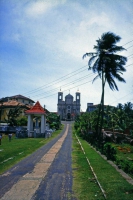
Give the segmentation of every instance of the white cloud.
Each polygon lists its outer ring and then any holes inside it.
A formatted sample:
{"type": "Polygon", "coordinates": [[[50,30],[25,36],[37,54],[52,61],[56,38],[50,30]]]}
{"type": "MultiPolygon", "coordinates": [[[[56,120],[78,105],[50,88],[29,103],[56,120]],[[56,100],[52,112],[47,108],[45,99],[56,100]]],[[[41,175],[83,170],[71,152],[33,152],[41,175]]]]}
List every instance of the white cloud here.
{"type": "Polygon", "coordinates": [[[39,1],[35,2],[34,2],[29,5],[26,9],[26,14],[31,17],[37,17],[43,14],[51,7],[51,3],[47,2],[39,1]]]}
{"type": "Polygon", "coordinates": [[[29,4],[25,11],[28,16],[36,18],[37,17],[39,17],[44,14],[50,9],[53,7],[58,6],[56,5],[62,4],[66,2],[66,0],[39,0],[37,1],[31,1],[33,2],[29,4]]]}
{"type": "Polygon", "coordinates": [[[89,21],[88,24],[89,25],[97,24],[99,26],[109,26],[110,22],[110,21],[106,13],[102,12],[101,14],[93,16],[92,17],[89,21]]]}
{"type": "MultiPolygon", "coordinates": [[[[93,51],[93,47],[100,34],[104,32],[104,30],[111,30],[111,18],[110,20],[106,13],[102,12],[101,14],[97,15],[91,11],[91,12],[85,15],[86,16],[83,15],[79,21],[77,19],[77,22],[73,23],[73,20],[71,23],[66,21],[63,22],[63,18],[62,21],[62,27],[66,27],[64,28],[68,31],[64,32],[63,31],[63,36],[58,40],[57,41],[58,47],[63,51],[70,55],[71,57],[76,58],[82,58],[82,55],[87,52],[92,51],[93,51]],[[95,31],[96,28],[96,31],[98,27],[100,31],[99,32],[95,31]]],[[[82,12],[86,12],[83,10],[82,8],[82,12]]]]}

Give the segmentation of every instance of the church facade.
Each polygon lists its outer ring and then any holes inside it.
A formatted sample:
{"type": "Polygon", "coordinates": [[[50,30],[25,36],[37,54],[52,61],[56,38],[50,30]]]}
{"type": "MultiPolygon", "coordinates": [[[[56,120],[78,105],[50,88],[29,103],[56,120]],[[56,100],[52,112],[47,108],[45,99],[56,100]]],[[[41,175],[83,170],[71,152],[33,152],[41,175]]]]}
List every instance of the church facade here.
{"type": "Polygon", "coordinates": [[[69,94],[65,96],[65,100],[63,100],[63,92],[61,91],[59,92],[58,93],[58,98],[57,111],[59,116],[60,114],[60,119],[63,120],[67,120],[72,121],[70,120],[75,120],[75,117],[78,115],[80,115],[80,105],[81,107],[80,101],[81,97],[80,92],[76,92],[76,94],[75,92],[76,98],[74,102],[74,97],[70,94],[69,94]]]}

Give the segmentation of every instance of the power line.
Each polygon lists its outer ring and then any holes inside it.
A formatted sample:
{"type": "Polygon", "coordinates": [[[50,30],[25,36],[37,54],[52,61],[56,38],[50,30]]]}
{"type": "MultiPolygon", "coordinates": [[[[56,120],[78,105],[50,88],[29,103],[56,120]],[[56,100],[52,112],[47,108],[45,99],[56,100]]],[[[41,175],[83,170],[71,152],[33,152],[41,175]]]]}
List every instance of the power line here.
{"type": "Polygon", "coordinates": [[[128,49],[130,48],[133,47],[133,45],[127,48],[128,49]]]}
{"type": "MultiPolygon", "coordinates": [[[[73,89],[74,88],[78,87],[87,83],[92,82],[92,80],[90,81],[88,81],[84,83],[71,88],[64,90],[63,91],[63,92],[69,90],[73,89]]],[[[55,94],[52,94],[48,96],[40,98],[41,99],[47,98],[54,95],[57,95],[57,93],[53,93],[55,94]]]]}
{"type": "MultiPolygon", "coordinates": [[[[68,86],[72,83],[76,81],[76,82],[83,79],[83,78],[87,77],[87,78],[90,76],[86,75],[88,76],[84,76],[69,83],[62,85],[61,87],[67,86],[68,84],[68,86]]],[[[58,88],[58,87],[51,90],[44,92],[40,94],[35,95],[32,97],[34,97],[42,95],[49,93],[58,89],[58,88]]],[[[75,74],[71,76],[67,78],[65,78],[67,79],[75,75],[75,74]]],[[[92,73],[89,75],[91,76],[94,74],[92,73]]],[[[46,88],[50,87],[51,85],[52,87],[52,84],[47,87],[46,88]]],[[[127,67],[131,65],[133,64],[131,64],[126,66],[127,67]]],[[[76,73],[77,74],[80,72],[76,73]]],[[[58,81],[57,83],[59,83],[58,81]]],[[[83,69],[83,71],[84,71],[84,70],[83,69]]],[[[64,79],[64,80],[65,80],[65,79],[64,79]]]]}
{"type": "MultiPolygon", "coordinates": [[[[60,81],[59,82],[53,81],[51,84],[50,83],[43,86],[41,87],[39,87],[40,89],[35,89],[35,91],[33,90],[33,91],[32,90],[30,94],[38,92],[38,91],[42,90],[44,86],[45,86],[45,89],[51,86],[53,86],[53,84],[52,83],[54,83],[55,82],[55,84],[60,83],[60,81]]],[[[72,75],[64,79],[63,79],[63,81],[66,80],[86,70],[86,69],[83,70],[72,75]]],[[[64,75],[64,76],[56,80],[62,79],[62,78],[65,77],[64,75]]],[[[83,68],[82,66],[78,71],[83,68]]],[[[129,65],[125,67],[131,66],[129,65]]],[[[38,96],[38,94],[34,96],[38,96]]],[[[75,71],[71,72],[74,73],[75,71]]],[[[84,67],[86,67],[85,65],[84,67]]],[[[68,75],[70,75],[69,73],[68,75]]],[[[88,66],[88,65],[87,65],[88,66]]],[[[67,75],[66,76],[67,76],[67,75]]],[[[82,77],[81,77],[82,78],[82,77]]]]}
{"type": "Polygon", "coordinates": [[[112,104],[121,99],[125,97],[130,95],[131,94],[133,93],[131,92],[126,95],[120,98],[113,102],[112,103],[112,104]]]}
{"type": "MultiPolygon", "coordinates": [[[[69,83],[62,85],[61,88],[65,86],[68,86],[75,83],[75,82],[80,81],[89,77],[95,74],[91,73],[89,76],[87,75],[80,78],[76,79],[69,83]]],[[[51,92],[54,91],[60,87],[57,87],[53,89],[42,93],[40,94],[38,94],[32,97],[34,97],[40,95],[46,94],[51,92]]]]}
{"type": "MultiPolygon", "coordinates": [[[[86,77],[88,78],[90,76],[87,75],[85,76],[84,76],[69,83],[65,84],[60,87],[63,87],[69,85],[74,82],[80,80],[81,80],[86,77]]],[[[53,88],[55,89],[49,90],[40,94],[35,95],[32,97],[40,96],[38,95],[43,95],[49,93],[58,89],[59,88],[53,88]]],[[[79,72],[65,79],[63,80],[65,80],[73,76],[74,76],[79,73],[79,72]]],[[[54,85],[51,85],[53,84],[50,85],[44,88],[47,88],[54,85]]],[[[132,65],[133,64],[131,64],[129,65],[125,66],[127,67],[129,66],[132,65]]],[[[89,75],[91,76],[94,74],[92,73],[89,75]]],[[[35,92],[37,92],[41,90],[41,89],[37,91],[35,92]]],[[[59,83],[61,82],[56,82],[59,83]]],[[[82,71],[84,71],[83,69],[82,71]]]]}
{"type": "MultiPolygon", "coordinates": [[[[63,76],[62,77],[55,80],[50,83],[44,85],[35,89],[25,93],[25,94],[29,93],[27,94],[31,93],[29,94],[36,92],[36,90],[40,90],[39,89],[41,90],[43,87],[47,88],[45,87],[50,87],[51,85],[55,83],[59,80],[63,79],[64,80],[62,81],[67,80],[63,78],[67,76],[68,76],[82,69],[83,68],[89,66],[87,65],[85,66],[84,66],[70,73],[63,76]]],[[[86,70],[87,69],[85,69],[81,71],[67,78],[67,79],[79,73],[86,70]]]]}
{"type": "MultiPolygon", "coordinates": [[[[85,69],[81,71],[72,75],[73,76],[66,77],[68,78],[63,79],[63,81],[68,79],[86,70],[87,69],[85,69]]],[[[53,83],[55,84],[52,83],[45,87],[46,88],[50,87],[56,84],[62,82],[60,81],[58,82],[53,83]]],[[[33,93],[37,92],[43,89],[43,88],[40,89],[34,92],[31,92],[33,93]]],[[[44,87],[44,86],[43,85],[43,87],[44,87]]],[[[31,94],[32,93],[30,93],[30,94],[31,94]]]]}
{"type": "MultiPolygon", "coordinates": [[[[88,78],[88,74],[87,76],[84,76],[79,79],[77,79],[69,83],[62,86],[62,87],[68,85],[69,85],[74,82],[76,81],[77,82],[79,80],[81,80],[86,77],[88,78]]],[[[46,94],[50,92],[50,91],[54,91],[58,89],[59,88],[54,88],[56,89],[53,89],[49,91],[45,92],[47,93],[42,93],[35,96],[46,94]]],[[[40,98],[40,99],[47,98],[56,94],[58,93],[54,93],[54,94],[49,95],[45,97],[40,98]]],[[[72,89],[79,86],[86,84],[84,83],[82,84],[81,84],[72,88],[69,89],[72,89]]],[[[131,64],[127,66],[125,67],[127,67],[131,65],[133,64],[131,64]]],[[[92,74],[94,73],[90,74],[90,76],[94,75],[92,74]]],[[[63,91],[65,91],[69,90],[67,89],[65,90],[63,91]]],[[[90,81],[89,80],[89,82],[90,82],[90,81]]],[[[86,81],[86,83],[87,83],[87,82],[86,81]]]]}
{"type": "Polygon", "coordinates": [[[132,64],[125,66],[127,67],[133,65],[133,62],[132,64]]]}
{"type": "Polygon", "coordinates": [[[132,40],[128,42],[121,46],[125,46],[125,45],[132,42],[133,40],[132,40]]]}
{"type": "Polygon", "coordinates": [[[126,57],[129,57],[133,55],[133,54],[130,55],[126,57]]]}
{"type": "MultiPolygon", "coordinates": [[[[79,72],[75,74],[74,75],[73,73],[74,73],[82,69],[87,66],[89,65],[87,65],[85,66],[80,68],[68,74],[67,74],[60,78],[55,80],[52,82],[44,85],[35,89],[25,93],[26,95],[27,93],[30,94],[35,93],[43,89],[44,87],[47,88],[53,85],[53,84],[57,84],[58,83],[63,79],[63,81],[72,77],[73,76],[75,76],[75,75],[80,73],[86,70],[86,69],[79,72]],[[73,74],[73,75],[70,75],[72,74],[73,74]],[[70,77],[67,77],[68,76],[70,77]],[[68,78],[65,78],[66,77],[68,78]]],[[[133,40],[130,41],[123,45],[123,46],[132,42],[133,40]]],[[[131,48],[133,45],[127,48],[127,49],[131,48]]],[[[129,58],[132,54],[129,56],[128,56],[129,58]]],[[[130,66],[129,64],[128,66],[130,66]]],[[[35,96],[37,96],[36,94],[35,96]]]]}
{"type": "Polygon", "coordinates": [[[133,56],[129,58],[128,59],[128,60],[132,58],[133,56]]]}

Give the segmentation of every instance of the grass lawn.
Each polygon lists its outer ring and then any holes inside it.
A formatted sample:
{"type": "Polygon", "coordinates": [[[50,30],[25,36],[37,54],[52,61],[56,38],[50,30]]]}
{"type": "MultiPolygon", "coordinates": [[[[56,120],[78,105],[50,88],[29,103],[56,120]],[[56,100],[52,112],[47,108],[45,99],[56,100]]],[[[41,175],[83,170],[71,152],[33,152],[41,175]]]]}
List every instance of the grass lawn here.
{"type": "Polygon", "coordinates": [[[129,200],[133,199],[133,185],[129,184],[114,168],[95,151],[86,141],[80,138],[79,138],[82,145],[84,149],[86,155],[85,156],[75,136],[75,134],[73,134],[73,150],[72,154],[73,164],[73,188],[74,194],[78,200],[100,200],[104,199],[104,198],[93,175],[87,162],[86,157],[88,158],[93,169],[97,176],[98,180],[106,194],[107,198],[107,200],[129,200]]]}
{"type": "MultiPolygon", "coordinates": [[[[62,129],[54,132],[50,138],[30,138],[20,139],[16,139],[14,135],[13,134],[12,139],[10,143],[7,135],[3,135],[2,139],[2,143],[0,146],[0,174],[1,174],[8,169],[18,162],[24,158],[29,155],[40,147],[44,145],[54,138],[60,133],[62,129]]],[[[63,129],[63,126],[62,127],[63,129]]]]}

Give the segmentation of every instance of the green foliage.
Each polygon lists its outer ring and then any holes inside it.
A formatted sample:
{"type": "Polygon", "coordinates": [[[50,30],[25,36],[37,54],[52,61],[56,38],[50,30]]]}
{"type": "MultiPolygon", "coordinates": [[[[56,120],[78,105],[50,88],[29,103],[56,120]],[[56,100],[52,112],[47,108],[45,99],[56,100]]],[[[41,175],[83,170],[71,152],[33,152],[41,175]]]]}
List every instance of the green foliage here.
{"type": "Polygon", "coordinates": [[[58,130],[59,128],[60,130],[61,123],[60,116],[56,115],[58,114],[53,113],[49,113],[47,116],[47,120],[50,126],[50,128],[58,130]]]}
{"type": "Polygon", "coordinates": [[[19,105],[19,103],[17,107],[16,105],[16,108],[10,109],[8,114],[7,115],[8,119],[7,120],[5,119],[6,122],[11,126],[16,126],[17,124],[17,119],[20,115],[22,113],[21,108],[19,105]]]}
{"type": "Polygon", "coordinates": [[[117,152],[114,146],[113,147],[111,143],[106,143],[104,146],[104,153],[106,156],[108,160],[110,160],[115,161],[116,159],[116,154],[117,152]]]}
{"type": "Polygon", "coordinates": [[[119,159],[121,158],[116,157],[116,163],[118,166],[120,168],[127,173],[132,174],[133,176],[133,161],[128,160],[124,159],[119,159]]]}
{"type": "Polygon", "coordinates": [[[130,130],[130,136],[133,140],[133,130],[130,130]]]}
{"type": "Polygon", "coordinates": [[[26,116],[21,116],[23,117],[19,117],[17,120],[17,126],[26,126],[27,124],[28,119],[27,118],[26,116]]]}

